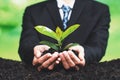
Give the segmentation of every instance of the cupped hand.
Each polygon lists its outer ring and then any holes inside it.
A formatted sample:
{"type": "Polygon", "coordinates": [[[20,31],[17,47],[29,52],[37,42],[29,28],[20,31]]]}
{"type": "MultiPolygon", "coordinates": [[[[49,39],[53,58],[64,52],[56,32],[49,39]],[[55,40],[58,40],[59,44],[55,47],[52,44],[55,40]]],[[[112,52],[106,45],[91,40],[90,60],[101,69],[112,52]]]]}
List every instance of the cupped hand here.
{"type": "Polygon", "coordinates": [[[58,52],[55,52],[52,54],[48,53],[42,56],[38,59],[39,63],[40,64],[42,64],[38,67],[38,71],[41,71],[43,69],[47,69],[52,70],[54,67],[56,63],[56,61],[58,58],[58,52]],[[45,55],[48,55],[49,54],[49,57],[45,55]]]}
{"type": "MultiPolygon", "coordinates": [[[[38,58],[40,58],[44,51],[49,50],[51,48],[49,46],[45,45],[36,45],[34,48],[34,56],[32,64],[35,65],[39,63],[38,60],[38,58]]],[[[49,57],[51,55],[49,54],[45,55],[49,57]]]]}
{"type": "Polygon", "coordinates": [[[85,62],[84,53],[84,48],[82,46],[78,45],[76,46],[74,46],[70,47],[68,51],[64,51],[59,54],[60,57],[63,65],[65,69],[75,68],[77,70],[81,69],[79,68],[85,66],[85,62]],[[71,50],[74,50],[76,52],[78,53],[75,53],[71,50]],[[76,56],[77,55],[79,56],[76,56]]]}
{"type": "Polygon", "coordinates": [[[43,55],[42,55],[44,51],[48,50],[51,48],[49,46],[45,45],[38,45],[34,47],[34,55],[33,62],[33,66],[38,65],[40,65],[38,67],[38,71],[40,71],[45,68],[50,69],[48,70],[52,70],[54,68],[55,64],[59,64],[60,60],[58,57],[58,52],[51,53],[47,53],[43,55]]]}

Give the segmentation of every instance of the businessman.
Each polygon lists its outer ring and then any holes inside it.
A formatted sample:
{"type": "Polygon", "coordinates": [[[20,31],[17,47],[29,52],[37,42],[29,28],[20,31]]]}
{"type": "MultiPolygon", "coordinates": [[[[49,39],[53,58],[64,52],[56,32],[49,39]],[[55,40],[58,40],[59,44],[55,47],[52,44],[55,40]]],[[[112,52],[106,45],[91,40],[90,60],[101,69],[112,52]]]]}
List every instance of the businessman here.
{"type": "Polygon", "coordinates": [[[86,65],[95,62],[99,62],[105,54],[105,52],[107,45],[109,34],[108,29],[109,31],[110,16],[109,9],[107,5],[98,2],[93,0],[49,0],[30,6],[29,5],[26,9],[23,18],[22,30],[19,49],[19,54],[23,62],[27,64],[32,64],[33,66],[38,65],[38,70],[41,71],[42,69],[46,69],[53,70],[55,66],[60,64],[61,63],[64,68],[68,70],[68,69],[73,68],[77,70],[86,65]],[[64,43],[63,41],[64,46],[71,43],[79,43],[79,45],[70,47],[67,51],[60,52],[46,53],[44,55],[44,51],[48,50],[51,48],[48,46],[39,44],[40,41],[45,40],[53,42],[55,42],[54,40],[39,33],[33,28],[38,25],[43,25],[53,30],[55,30],[58,25],[63,31],[67,29],[70,26],[75,24],[79,24],[81,25],[78,29],[65,39],[64,43]],[[64,11],[67,10],[67,13],[64,11]]]}

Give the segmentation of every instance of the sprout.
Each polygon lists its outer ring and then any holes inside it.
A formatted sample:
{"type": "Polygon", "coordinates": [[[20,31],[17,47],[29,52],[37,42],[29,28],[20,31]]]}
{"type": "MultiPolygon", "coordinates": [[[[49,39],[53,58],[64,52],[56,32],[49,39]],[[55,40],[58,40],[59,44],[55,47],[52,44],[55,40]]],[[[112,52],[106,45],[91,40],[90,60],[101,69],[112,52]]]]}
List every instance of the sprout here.
{"type": "MultiPolygon", "coordinates": [[[[55,31],[54,31],[49,28],[45,26],[41,26],[40,24],[40,26],[36,26],[35,29],[40,33],[51,38],[55,39],[57,42],[58,43],[53,43],[49,41],[40,41],[40,45],[41,44],[47,45],[56,51],[61,51],[62,50],[61,46],[62,48],[62,44],[65,38],[67,38],[67,36],[68,36],[76,30],[80,25],[79,24],[75,24],[75,25],[70,26],[68,29],[63,32],[58,26],[55,31]]],[[[67,45],[62,49],[65,50],[72,46],[78,45],[78,43],[72,43],[67,45]]]]}

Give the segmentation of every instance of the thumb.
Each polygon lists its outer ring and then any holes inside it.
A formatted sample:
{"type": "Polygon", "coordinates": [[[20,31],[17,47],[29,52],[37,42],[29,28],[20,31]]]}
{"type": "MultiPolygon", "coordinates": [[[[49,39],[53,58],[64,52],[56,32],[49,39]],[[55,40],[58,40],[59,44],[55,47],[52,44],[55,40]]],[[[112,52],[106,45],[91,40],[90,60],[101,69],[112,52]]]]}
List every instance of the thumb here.
{"type": "Polygon", "coordinates": [[[40,57],[42,53],[38,50],[37,51],[36,50],[34,54],[38,59],[40,57]]]}

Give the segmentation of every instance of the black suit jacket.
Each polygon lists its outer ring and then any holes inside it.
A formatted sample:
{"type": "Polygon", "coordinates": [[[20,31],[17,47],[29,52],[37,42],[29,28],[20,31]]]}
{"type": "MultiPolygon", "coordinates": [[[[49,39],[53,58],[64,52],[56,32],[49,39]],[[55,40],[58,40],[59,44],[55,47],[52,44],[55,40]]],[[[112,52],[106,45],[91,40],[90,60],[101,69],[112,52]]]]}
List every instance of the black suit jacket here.
{"type": "MultiPolygon", "coordinates": [[[[78,43],[84,47],[85,51],[85,58],[87,63],[96,62],[100,61],[103,56],[104,56],[107,44],[109,33],[108,31],[109,27],[110,17],[108,6],[107,6],[104,4],[91,0],[76,0],[71,16],[71,17],[68,23],[68,26],[70,26],[74,24],[80,24],[81,26],[73,33],[67,38],[65,39],[64,44],[65,45],[69,43],[74,43],[74,42],[78,43]]],[[[44,2],[33,5],[26,8],[23,18],[22,30],[19,49],[19,54],[22,60],[27,63],[30,64],[32,63],[33,56],[34,56],[33,52],[33,48],[35,45],[39,45],[39,42],[42,40],[48,40],[52,42],[56,42],[54,40],[50,38],[40,34],[33,28],[38,25],[43,25],[48,27],[55,31],[57,25],[58,26],[63,30],[63,26],[61,18],[60,19],[59,9],[58,9],[56,0],[51,0],[49,1],[44,1],[44,2]]]]}

